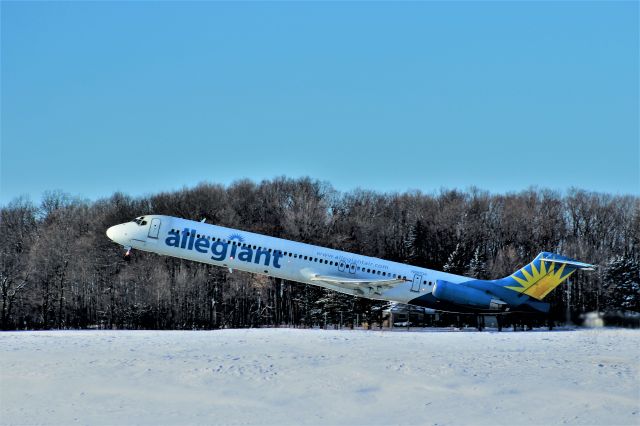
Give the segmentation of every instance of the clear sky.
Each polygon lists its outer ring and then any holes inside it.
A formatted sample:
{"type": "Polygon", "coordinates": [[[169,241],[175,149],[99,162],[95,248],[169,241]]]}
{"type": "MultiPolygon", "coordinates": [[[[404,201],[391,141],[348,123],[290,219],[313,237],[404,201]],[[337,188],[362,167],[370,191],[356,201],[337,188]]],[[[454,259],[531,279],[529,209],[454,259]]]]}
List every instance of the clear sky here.
{"type": "Polygon", "coordinates": [[[44,190],[57,189],[94,200],[119,190],[135,196],[194,185],[202,181],[228,183],[246,177],[258,180],[282,175],[325,179],[342,191],[358,187],[382,191],[478,187],[495,192],[516,191],[534,186],[563,190],[573,186],[601,192],[640,194],[638,2],[510,2],[340,3],[6,2],[1,3],[1,162],[0,205],[23,193],[38,201],[44,190]]]}

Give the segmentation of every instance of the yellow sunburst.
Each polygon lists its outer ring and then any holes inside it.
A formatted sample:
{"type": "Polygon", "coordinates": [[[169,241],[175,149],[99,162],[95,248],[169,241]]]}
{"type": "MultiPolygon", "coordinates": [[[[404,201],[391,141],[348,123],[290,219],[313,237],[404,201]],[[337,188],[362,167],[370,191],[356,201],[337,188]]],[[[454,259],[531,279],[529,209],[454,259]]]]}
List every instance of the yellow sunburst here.
{"type": "Polygon", "coordinates": [[[545,260],[540,260],[539,265],[539,270],[535,261],[510,276],[521,286],[509,286],[505,287],[515,291],[526,294],[539,300],[543,299],[546,295],[570,276],[576,270],[569,270],[564,276],[563,273],[567,264],[563,264],[555,271],[556,264],[552,262],[548,262],[548,268],[545,260]],[[526,270],[530,265],[531,271],[526,270]],[[518,276],[520,273],[522,277],[518,276]]]}

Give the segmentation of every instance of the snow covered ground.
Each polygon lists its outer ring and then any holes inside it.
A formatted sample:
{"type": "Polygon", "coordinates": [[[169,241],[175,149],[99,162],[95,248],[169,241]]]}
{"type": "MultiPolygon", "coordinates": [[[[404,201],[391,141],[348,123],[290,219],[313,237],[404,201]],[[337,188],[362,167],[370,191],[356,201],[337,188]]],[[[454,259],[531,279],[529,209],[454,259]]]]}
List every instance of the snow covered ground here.
{"type": "Polygon", "coordinates": [[[640,330],[609,329],[545,332],[473,332],[339,331],[276,329],[208,331],[100,331],[18,332],[0,333],[0,424],[346,424],[350,425],[385,424],[455,425],[460,424],[559,424],[640,425],[640,330]]]}

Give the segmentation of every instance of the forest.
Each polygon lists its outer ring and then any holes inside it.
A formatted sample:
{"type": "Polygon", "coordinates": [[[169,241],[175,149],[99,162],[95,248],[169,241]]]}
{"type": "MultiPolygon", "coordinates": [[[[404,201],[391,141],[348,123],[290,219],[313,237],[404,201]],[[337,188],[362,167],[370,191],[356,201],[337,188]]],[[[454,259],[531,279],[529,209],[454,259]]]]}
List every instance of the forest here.
{"type": "Polygon", "coordinates": [[[599,265],[595,272],[575,274],[544,299],[552,304],[552,314],[559,320],[593,311],[640,311],[640,197],[615,195],[572,189],[563,192],[534,188],[515,193],[494,194],[477,188],[424,192],[384,193],[360,189],[341,193],[329,183],[311,179],[281,177],[259,183],[242,179],[227,186],[204,182],[194,187],[139,197],[119,193],[92,202],[58,191],[47,192],[37,204],[22,196],[1,207],[0,228],[0,252],[1,329],[117,328],[122,329],[204,329],[279,326],[309,327],[330,324],[375,325],[387,304],[328,291],[321,288],[212,266],[138,251],[125,263],[122,248],[105,236],[107,227],[147,214],[164,214],[196,220],[206,219],[210,223],[484,279],[503,278],[533,259],[540,251],[551,251],[599,265]]]}

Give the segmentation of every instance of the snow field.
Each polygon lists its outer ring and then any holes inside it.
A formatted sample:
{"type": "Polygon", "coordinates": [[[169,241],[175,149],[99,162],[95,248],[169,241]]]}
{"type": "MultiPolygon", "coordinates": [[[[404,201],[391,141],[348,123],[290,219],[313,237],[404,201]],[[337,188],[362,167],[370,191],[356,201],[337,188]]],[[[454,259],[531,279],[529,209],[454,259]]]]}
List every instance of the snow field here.
{"type": "Polygon", "coordinates": [[[640,330],[604,329],[597,330],[513,332],[431,332],[270,329],[208,331],[69,331],[0,333],[0,424],[104,425],[109,424],[231,424],[326,425],[415,424],[420,425],[545,424],[640,425],[640,330]]]}

